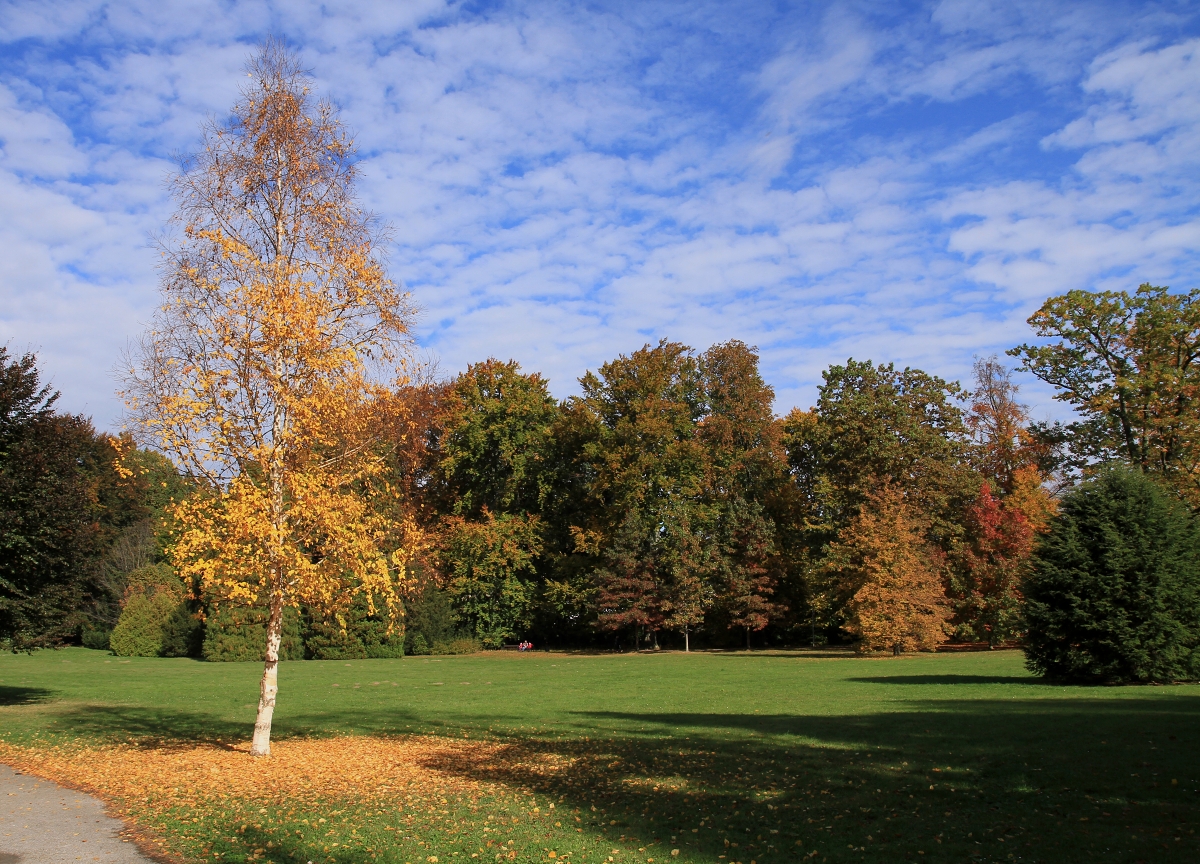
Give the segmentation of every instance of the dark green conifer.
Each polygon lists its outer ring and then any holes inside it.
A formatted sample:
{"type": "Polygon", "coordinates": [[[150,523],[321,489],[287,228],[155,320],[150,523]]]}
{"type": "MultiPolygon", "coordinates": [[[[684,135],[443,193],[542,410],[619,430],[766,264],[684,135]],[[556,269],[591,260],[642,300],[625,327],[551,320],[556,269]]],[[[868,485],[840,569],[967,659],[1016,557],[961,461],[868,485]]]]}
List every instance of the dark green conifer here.
{"type": "Polygon", "coordinates": [[[1024,614],[1028,631],[1026,650],[1027,664],[1032,671],[1057,679],[1120,682],[1160,682],[1200,678],[1200,525],[1187,507],[1171,497],[1144,474],[1116,468],[1078,486],[1064,498],[1061,511],[1034,553],[1031,572],[1024,586],[1024,614]]]}

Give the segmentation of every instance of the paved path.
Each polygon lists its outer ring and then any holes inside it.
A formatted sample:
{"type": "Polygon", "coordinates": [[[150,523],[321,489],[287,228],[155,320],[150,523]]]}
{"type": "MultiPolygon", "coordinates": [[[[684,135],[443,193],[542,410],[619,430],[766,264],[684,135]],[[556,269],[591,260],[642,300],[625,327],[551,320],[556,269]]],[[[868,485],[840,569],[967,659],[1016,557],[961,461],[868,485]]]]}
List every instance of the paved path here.
{"type": "Polygon", "coordinates": [[[100,801],[86,794],[61,787],[39,778],[19,773],[5,765],[0,765],[0,864],[75,864],[79,862],[102,862],[106,864],[150,864],[151,859],[142,855],[133,843],[122,840],[118,832],[124,827],[120,821],[107,815],[100,801]]]}

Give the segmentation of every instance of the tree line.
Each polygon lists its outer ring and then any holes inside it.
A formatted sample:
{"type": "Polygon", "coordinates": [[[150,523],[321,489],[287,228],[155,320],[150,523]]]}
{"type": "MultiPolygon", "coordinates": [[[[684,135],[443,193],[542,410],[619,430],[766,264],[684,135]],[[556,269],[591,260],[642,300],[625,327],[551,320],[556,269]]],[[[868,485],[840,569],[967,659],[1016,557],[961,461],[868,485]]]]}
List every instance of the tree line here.
{"type": "MultiPolygon", "coordinates": [[[[426,649],[457,637],[492,648],[527,638],[540,645],[636,648],[853,642],[862,650],[926,650],[948,640],[999,644],[1022,633],[1022,583],[1036,544],[1054,519],[1062,492],[1116,461],[1153,476],[1174,498],[1197,505],[1195,369],[1198,297],[1143,285],[1135,295],[1075,293],[1049,299],[1030,321],[1049,342],[1013,349],[1029,371],[1054,385],[1081,418],[1070,425],[1031,422],[1010,369],[994,357],[977,359],[969,388],[911,368],[853,360],[825,369],[815,406],[777,418],[755,349],[735,340],[699,352],[667,339],[618,357],[580,378],[580,395],[558,402],[543,376],[491,358],[448,380],[410,384],[389,395],[391,426],[371,444],[381,461],[371,480],[388,491],[384,508],[411,540],[403,599],[415,619],[425,604],[432,636],[414,630],[426,649]]],[[[85,419],[53,412],[55,395],[41,385],[33,358],[3,356],[4,634],[15,647],[38,645],[115,627],[127,589],[179,552],[170,534],[182,513],[168,504],[208,499],[162,455],[94,431],[85,419]]],[[[311,657],[397,651],[385,636],[354,637],[387,619],[361,604],[328,617],[306,611],[311,657]]],[[[229,649],[230,632],[263,626],[262,613],[216,614],[208,653],[211,659],[245,659],[262,654],[254,636],[229,649]]],[[[138,596],[172,593],[160,619],[190,599],[193,623],[213,612],[198,588],[161,576],[138,596]]],[[[201,653],[204,637],[192,627],[177,652],[201,653]]]]}

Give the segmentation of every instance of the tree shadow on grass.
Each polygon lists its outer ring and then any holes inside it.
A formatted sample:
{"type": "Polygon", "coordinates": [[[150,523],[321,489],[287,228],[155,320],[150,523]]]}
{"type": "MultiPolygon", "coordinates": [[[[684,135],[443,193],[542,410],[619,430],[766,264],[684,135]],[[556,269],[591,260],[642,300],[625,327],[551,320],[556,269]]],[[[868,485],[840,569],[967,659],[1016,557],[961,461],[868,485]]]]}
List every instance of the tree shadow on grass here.
{"type": "Polygon", "coordinates": [[[967,684],[971,685],[992,684],[1031,686],[1056,686],[1045,679],[1027,676],[999,676],[977,675],[943,674],[939,675],[909,675],[852,677],[844,680],[865,683],[920,685],[956,685],[967,684]]]}
{"type": "MultiPolygon", "coordinates": [[[[160,708],[85,704],[66,706],[54,714],[58,730],[86,739],[126,741],[132,738],[147,746],[189,746],[200,743],[225,745],[249,740],[253,731],[255,715],[252,710],[247,712],[244,720],[232,720],[207,712],[160,708]]],[[[402,734],[413,731],[405,726],[417,725],[422,735],[461,731],[462,723],[446,724],[423,721],[405,712],[389,711],[385,717],[368,710],[334,712],[276,716],[272,732],[273,741],[296,737],[328,736],[342,734],[402,734]]]]}
{"type": "MultiPolygon", "coordinates": [[[[424,764],[450,776],[500,784],[558,802],[558,811],[572,815],[563,833],[578,827],[611,848],[646,848],[649,858],[679,847],[683,861],[792,861],[815,849],[830,861],[861,860],[865,843],[886,860],[940,861],[1005,860],[1011,852],[1029,861],[1114,860],[1115,850],[1130,850],[1119,860],[1200,861],[1200,848],[1185,822],[1196,820],[1200,740],[1192,733],[1200,719],[1200,695],[1165,691],[1109,698],[915,700],[889,713],[828,715],[676,712],[575,712],[568,736],[515,729],[500,737],[501,747],[465,748],[458,755],[431,752],[424,764]]],[[[82,733],[153,737],[166,743],[243,740],[249,736],[250,722],[231,723],[200,712],[78,706],[59,715],[82,733]]],[[[340,731],[384,735],[437,731],[417,713],[317,712],[288,718],[277,726],[278,737],[340,731]]],[[[356,851],[320,856],[339,864],[368,860],[356,851]]],[[[312,852],[297,840],[287,854],[312,852]]],[[[469,725],[461,721],[445,724],[446,733],[469,725]]],[[[246,837],[259,848],[270,837],[246,837]]]]}
{"type": "Polygon", "coordinates": [[[13,686],[0,686],[0,706],[15,706],[35,704],[47,701],[54,695],[53,691],[44,688],[13,686]]]}
{"type": "Polygon", "coordinates": [[[82,737],[103,740],[120,740],[137,739],[145,744],[163,746],[199,743],[221,743],[247,736],[253,724],[232,723],[206,712],[192,712],[170,709],[127,706],[89,705],[74,706],[56,713],[57,729],[82,737]]]}
{"type": "Polygon", "coordinates": [[[1196,817],[1196,789],[1168,784],[1166,778],[1200,762],[1200,744],[1190,732],[1200,718],[1200,695],[1166,699],[976,700],[925,702],[922,710],[864,715],[814,716],[644,712],[581,712],[578,716],[600,721],[593,739],[512,739],[504,755],[431,762],[428,767],[550,796],[582,814],[584,829],[609,840],[645,846],[656,840],[707,860],[797,860],[797,850],[818,849],[831,860],[860,860],[865,837],[890,860],[981,860],[980,837],[993,842],[984,859],[1004,860],[1011,851],[1042,861],[1111,860],[1108,850],[1134,846],[1132,859],[1184,861],[1200,859],[1196,836],[1174,828],[1196,817]],[[1183,839],[1163,851],[1158,840],[1167,830],[1183,839]],[[1119,820],[1102,816],[1104,808],[1120,813],[1119,820]],[[620,729],[605,728],[605,721],[618,721],[620,729]]]}

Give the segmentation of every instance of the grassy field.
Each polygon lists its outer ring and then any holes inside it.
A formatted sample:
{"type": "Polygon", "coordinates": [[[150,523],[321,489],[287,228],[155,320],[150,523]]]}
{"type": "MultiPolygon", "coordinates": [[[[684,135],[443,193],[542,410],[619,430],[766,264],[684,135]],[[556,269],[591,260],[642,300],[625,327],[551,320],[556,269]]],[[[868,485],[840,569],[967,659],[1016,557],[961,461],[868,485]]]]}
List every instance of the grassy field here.
{"type": "Polygon", "coordinates": [[[281,755],[269,769],[228,746],[250,736],[260,666],[157,659],[123,660],[83,649],[0,657],[0,741],[6,759],[31,761],[38,752],[63,753],[53,770],[99,790],[179,858],[228,861],[398,862],[505,861],[633,862],[918,861],[1200,861],[1200,687],[1058,687],[1029,677],[1017,652],[865,658],[797,653],[588,656],[546,653],[283,664],[275,731],[281,755]],[[281,783],[260,794],[245,791],[245,777],[278,771],[281,783]],[[118,774],[148,765],[142,778],[118,783],[118,774]],[[295,765],[320,765],[298,780],[295,765]],[[426,773],[403,774],[410,761],[426,773]]]}

